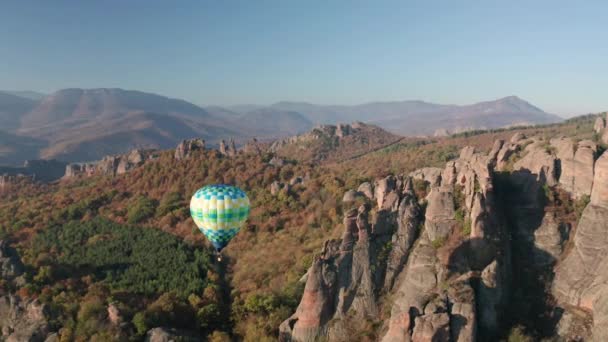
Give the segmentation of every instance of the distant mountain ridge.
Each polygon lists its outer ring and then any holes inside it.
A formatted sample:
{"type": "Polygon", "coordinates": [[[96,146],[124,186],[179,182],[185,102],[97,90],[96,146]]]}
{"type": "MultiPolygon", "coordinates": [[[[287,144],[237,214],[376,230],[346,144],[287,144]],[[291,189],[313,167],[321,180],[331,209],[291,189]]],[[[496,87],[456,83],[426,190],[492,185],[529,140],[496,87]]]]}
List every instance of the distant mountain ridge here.
{"type": "Polygon", "coordinates": [[[279,102],[268,106],[250,105],[223,107],[212,106],[202,107],[183,100],[139,91],[116,88],[89,89],[71,88],[60,90],[37,101],[35,92],[0,92],[0,129],[5,132],[4,142],[21,142],[1,146],[0,164],[20,164],[26,159],[37,157],[70,161],[95,160],[108,154],[123,153],[134,148],[169,148],[186,138],[203,137],[212,147],[222,139],[234,138],[238,145],[253,137],[267,141],[308,132],[316,124],[333,124],[358,121],[376,125],[394,134],[415,136],[430,135],[438,131],[455,133],[464,130],[550,123],[562,120],[515,96],[463,106],[435,104],[421,101],[375,102],[352,106],[334,105],[319,105],[302,102],[279,102]]]}
{"type": "Polygon", "coordinates": [[[508,126],[525,124],[530,125],[557,122],[564,120],[559,116],[547,113],[526,101],[516,96],[509,96],[497,100],[481,102],[469,105],[451,105],[435,104],[416,100],[388,102],[374,102],[358,105],[349,106],[333,105],[318,105],[300,102],[278,102],[269,107],[299,112],[305,115],[315,123],[323,123],[361,121],[375,124],[396,134],[409,135],[429,135],[440,129],[444,129],[448,131],[457,131],[465,129],[498,128],[508,126]]]}

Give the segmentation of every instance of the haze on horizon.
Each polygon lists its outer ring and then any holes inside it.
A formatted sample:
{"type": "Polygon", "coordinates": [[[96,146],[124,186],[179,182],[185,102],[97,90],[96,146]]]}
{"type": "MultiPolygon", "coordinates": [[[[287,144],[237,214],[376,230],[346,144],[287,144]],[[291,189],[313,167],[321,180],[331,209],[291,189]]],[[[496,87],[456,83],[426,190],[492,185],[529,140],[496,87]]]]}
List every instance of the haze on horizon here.
{"type": "Polygon", "coordinates": [[[354,104],[375,101],[418,100],[448,104],[466,104],[513,95],[519,96],[547,111],[565,116],[607,110],[604,81],[608,78],[605,15],[608,11],[608,3],[597,1],[578,3],[562,1],[519,1],[504,3],[473,1],[434,1],[422,3],[407,1],[357,2],[345,1],[295,3],[278,1],[249,2],[245,1],[214,2],[210,1],[119,1],[89,2],[61,0],[55,1],[7,2],[0,5],[0,52],[4,61],[0,65],[0,90],[32,90],[48,93],[63,88],[117,87],[157,93],[205,105],[266,104],[281,101],[302,101],[323,104],[354,104]]]}

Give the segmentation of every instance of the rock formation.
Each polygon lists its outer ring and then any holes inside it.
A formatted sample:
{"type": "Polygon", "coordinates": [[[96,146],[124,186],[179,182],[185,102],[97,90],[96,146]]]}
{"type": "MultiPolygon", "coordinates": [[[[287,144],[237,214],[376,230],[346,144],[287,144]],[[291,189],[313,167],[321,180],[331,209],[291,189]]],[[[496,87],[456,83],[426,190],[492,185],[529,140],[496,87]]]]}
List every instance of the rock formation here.
{"type": "Polygon", "coordinates": [[[504,225],[493,216],[498,216],[492,181],[490,159],[469,148],[463,150],[459,159],[446,165],[446,170],[434,169],[420,170],[407,176],[388,176],[373,183],[362,183],[357,190],[348,191],[345,197],[350,204],[353,195],[361,193],[376,206],[377,213],[374,220],[368,223],[368,209],[365,205],[347,212],[344,218],[345,230],[341,240],[328,240],[320,256],[309,270],[304,295],[296,313],[281,325],[281,341],[313,341],[323,336],[332,341],[347,340],[356,333],[357,325],[353,325],[352,318],[375,321],[380,310],[391,311],[380,336],[382,341],[475,341],[480,328],[488,336],[497,329],[509,291],[509,243],[496,241],[504,232],[504,225]],[[432,185],[426,200],[428,204],[425,213],[420,208],[412,187],[413,177],[429,181],[432,185]],[[471,223],[471,232],[464,236],[453,228],[471,223]],[[393,299],[381,309],[381,293],[393,299]],[[457,209],[466,217],[458,222],[457,209]]]}
{"type": "Polygon", "coordinates": [[[47,307],[35,299],[22,300],[19,296],[8,295],[0,297],[0,325],[2,333],[2,340],[9,341],[44,341],[49,331],[48,321],[49,315],[47,307]]]}
{"type": "Polygon", "coordinates": [[[200,151],[205,150],[205,141],[202,139],[191,139],[187,140],[184,140],[177,146],[173,157],[177,160],[188,158],[194,151],[200,151]]]}
{"type": "Polygon", "coordinates": [[[556,268],[553,286],[553,293],[560,303],[573,306],[581,307],[593,313],[594,326],[592,331],[593,341],[608,341],[608,270],[605,266],[608,261],[608,210],[608,153],[604,153],[596,163],[591,201],[585,209],[579,222],[576,233],[573,239],[573,248],[556,268]]]}
{"type": "Polygon", "coordinates": [[[224,155],[225,156],[232,157],[236,156],[237,152],[234,139],[230,139],[229,143],[227,145],[224,139],[220,141],[219,150],[220,154],[224,155]]]}
{"type": "MultiPolygon", "coordinates": [[[[78,163],[68,164],[65,168],[63,179],[69,179],[81,176],[104,175],[116,175],[123,174],[144,164],[145,160],[154,158],[154,153],[150,150],[145,150],[135,149],[126,154],[111,156],[106,156],[100,161],[96,163],[78,163]]],[[[189,145],[182,142],[176,150],[176,156],[178,153],[182,157],[181,151],[187,154],[182,155],[187,156],[188,147],[183,147],[189,145]]]]}

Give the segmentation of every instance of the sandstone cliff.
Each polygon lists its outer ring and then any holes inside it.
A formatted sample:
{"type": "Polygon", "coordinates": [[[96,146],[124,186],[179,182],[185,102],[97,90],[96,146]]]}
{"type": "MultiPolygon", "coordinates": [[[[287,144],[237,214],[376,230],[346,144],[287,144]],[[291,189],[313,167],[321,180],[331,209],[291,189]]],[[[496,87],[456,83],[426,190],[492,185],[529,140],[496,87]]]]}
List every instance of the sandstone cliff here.
{"type": "Polygon", "coordinates": [[[425,168],[406,175],[393,175],[345,192],[344,205],[367,202],[347,212],[344,218],[344,232],[340,240],[328,240],[308,272],[302,301],[294,314],[280,326],[280,339],[284,341],[349,340],[356,336],[367,336],[370,340],[393,341],[483,341],[500,339],[516,324],[535,328],[536,337],[591,338],[596,341],[608,340],[608,273],[601,268],[608,260],[608,152],[596,161],[598,148],[594,142],[558,138],[548,141],[538,137],[527,137],[518,133],[508,142],[497,140],[489,154],[479,153],[470,147],[464,148],[458,159],[448,162],[444,169],[425,168]],[[576,306],[589,313],[582,320],[594,320],[592,331],[586,331],[572,316],[576,306]],[[417,198],[413,190],[413,182],[424,182],[428,187],[426,198],[417,198]],[[578,221],[571,206],[589,203],[578,221]]]}

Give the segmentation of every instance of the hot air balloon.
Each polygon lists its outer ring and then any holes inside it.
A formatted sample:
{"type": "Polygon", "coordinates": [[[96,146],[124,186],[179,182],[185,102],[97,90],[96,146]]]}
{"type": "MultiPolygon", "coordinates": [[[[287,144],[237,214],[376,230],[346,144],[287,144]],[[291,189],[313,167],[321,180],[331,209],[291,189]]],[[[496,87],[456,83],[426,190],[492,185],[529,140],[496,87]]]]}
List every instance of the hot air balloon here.
{"type": "Polygon", "coordinates": [[[239,231],[242,225],[248,217],[250,209],[250,202],[245,192],[237,187],[221,184],[216,184],[203,187],[195,192],[190,201],[190,210],[191,216],[199,229],[214,246],[218,255],[218,261],[221,261],[221,251],[239,231]]]}

